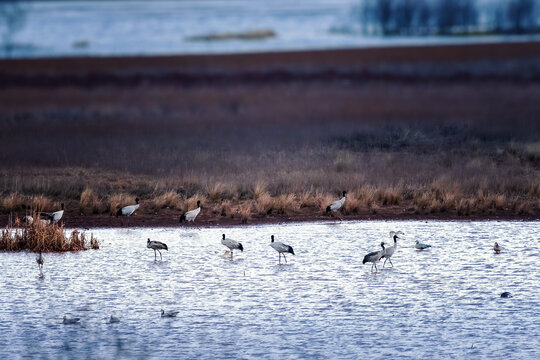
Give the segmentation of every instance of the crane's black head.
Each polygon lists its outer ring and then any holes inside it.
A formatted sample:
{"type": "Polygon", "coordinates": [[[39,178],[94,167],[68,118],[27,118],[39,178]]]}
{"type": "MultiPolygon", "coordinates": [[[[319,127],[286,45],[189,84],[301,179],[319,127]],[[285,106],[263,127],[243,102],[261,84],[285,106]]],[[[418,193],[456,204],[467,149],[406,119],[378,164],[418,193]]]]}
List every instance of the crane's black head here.
{"type": "Polygon", "coordinates": [[[271,242],[274,242],[274,235],[271,235],[271,242]]]}
{"type": "Polygon", "coordinates": [[[64,203],[61,203],[61,209],[64,210],[64,203]]]}
{"type": "Polygon", "coordinates": [[[399,237],[398,236],[394,234],[393,238],[394,240],[395,243],[398,238],[399,240],[399,237]]]}
{"type": "Polygon", "coordinates": [[[135,200],[137,205],[138,203],[139,205],[139,200],[140,200],[137,196],[135,200]]]}
{"type": "Polygon", "coordinates": [[[222,234],[222,239],[225,240],[225,234],[222,234]]]}
{"type": "Polygon", "coordinates": [[[150,243],[150,239],[148,237],[147,241],[147,244],[150,243]]]}
{"type": "Polygon", "coordinates": [[[120,216],[122,214],[121,209],[121,207],[119,206],[117,206],[116,217],[120,216]]]}
{"type": "Polygon", "coordinates": [[[384,242],[380,242],[382,243],[380,244],[383,249],[385,248],[384,242]]]}
{"type": "Polygon", "coordinates": [[[345,191],[343,191],[343,197],[345,197],[347,192],[345,191]]]}
{"type": "Polygon", "coordinates": [[[197,200],[197,207],[200,207],[200,200],[197,200]]]}

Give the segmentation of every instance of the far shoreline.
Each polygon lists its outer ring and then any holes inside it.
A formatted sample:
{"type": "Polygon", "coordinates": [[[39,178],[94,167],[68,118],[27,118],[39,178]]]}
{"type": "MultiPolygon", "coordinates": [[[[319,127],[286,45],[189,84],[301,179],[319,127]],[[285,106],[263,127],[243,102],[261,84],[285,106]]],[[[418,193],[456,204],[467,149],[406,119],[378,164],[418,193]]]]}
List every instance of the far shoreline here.
{"type": "MultiPolygon", "coordinates": [[[[182,228],[189,229],[222,227],[226,228],[247,226],[288,224],[299,223],[333,223],[337,224],[355,221],[417,221],[421,222],[434,221],[464,222],[479,221],[504,221],[527,222],[540,221],[536,215],[518,215],[502,211],[491,214],[476,214],[464,216],[450,213],[419,214],[383,212],[375,214],[367,214],[342,216],[342,220],[323,215],[292,215],[257,217],[244,221],[240,217],[200,218],[196,225],[184,222],[180,223],[177,218],[172,218],[170,214],[165,216],[145,214],[129,217],[118,217],[106,215],[70,216],[63,219],[62,224],[69,229],[100,229],[109,228],[113,229],[140,228],[154,228],[158,227],[169,228],[182,228]]],[[[0,215],[0,227],[5,228],[9,221],[9,215],[0,215]]]]}

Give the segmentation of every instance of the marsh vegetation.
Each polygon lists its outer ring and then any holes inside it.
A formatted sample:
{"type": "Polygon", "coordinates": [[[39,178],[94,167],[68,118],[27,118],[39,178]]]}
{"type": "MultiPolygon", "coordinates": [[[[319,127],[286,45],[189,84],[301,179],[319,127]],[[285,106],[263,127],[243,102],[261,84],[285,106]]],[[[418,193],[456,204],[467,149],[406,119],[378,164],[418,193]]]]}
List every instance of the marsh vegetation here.
{"type": "Polygon", "coordinates": [[[530,62],[534,55],[534,45],[520,44],[490,53],[489,46],[475,54],[479,47],[447,47],[407,50],[380,50],[307,54],[310,63],[293,53],[279,65],[279,55],[226,57],[204,58],[206,68],[201,69],[197,58],[183,58],[181,69],[160,59],[132,60],[133,66],[117,67],[116,59],[79,62],[12,62],[13,70],[0,75],[6,81],[0,89],[0,140],[3,144],[0,191],[0,206],[3,214],[20,213],[31,207],[50,212],[66,201],[67,216],[111,215],[118,206],[133,205],[136,196],[142,199],[138,214],[155,215],[165,211],[172,220],[202,200],[201,220],[233,218],[245,221],[270,217],[314,217],[322,215],[326,206],[344,190],[349,192],[342,214],[352,217],[385,216],[487,217],[491,216],[534,217],[540,213],[540,141],[538,69],[530,62]],[[349,76],[325,70],[328,55],[349,76]],[[443,68],[424,62],[434,57],[446,62],[443,68]],[[368,62],[378,57],[392,73],[368,62]],[[490,65],[479,71],[486,56],[493,56],[490,65]],[[502,53],[513,59],[497,59],[502,53]],[[33,72],[20,72],[31,65],[33,72]]]}

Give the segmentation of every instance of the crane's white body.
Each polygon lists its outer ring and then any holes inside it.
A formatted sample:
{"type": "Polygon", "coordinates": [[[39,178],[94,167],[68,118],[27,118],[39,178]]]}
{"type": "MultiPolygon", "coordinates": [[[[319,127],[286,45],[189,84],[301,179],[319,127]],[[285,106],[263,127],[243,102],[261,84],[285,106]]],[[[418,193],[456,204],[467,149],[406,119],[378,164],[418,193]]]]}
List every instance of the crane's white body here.
{"type": "Polygon", "coordinates": [[[123,207],[121,210],[121,215],[128,216],[132,215],[139,207],[139,204],[134,204],[136,205],[131,205],[123,207]]]}
{"type": "Polygon", "coordinates": [[[198,207],[196,209],[189,211],[185,213],[185,217],[186,221],[194,221],[198,214],[200,213],[201,209],[202,208],[198,207]]]}
{"type": "Polygon", "coordinates": [[[419,250],[423,250],[431,247],[432,246],[427,244],[421,243],[417,240],[416,240],[415,244],[415,248],[419,250]]]}
{"type": "Polygon", "coordinates": [[[195,222],[196,217],[197,217],[201,210],[200,204],[200,200],[198,200],[197,203],[197,208],[189,211],[181,215],[179,220],[181,223],[184,219],[185,220],[188,222],[194,222],[192,223],[196,225],[195,222]]]}
{"type": "Polygon", "coordinates": [[[270,246],[279,253],[279,263],[281,263],[281,257],[283,254],[286,263],[287,261],[285,255],[286,253],[290,253],[294,255],[294,251],[292,247],[281,242],[274,241],[274,235],[272,235],[271,238],[271,242],[270,246]]]}
{"type": "Polygon", "coordinates": [[[59,210],[61,211],[57,211],[50,214],[52,221],[57,222],[61,219],[64,213],[64,210],[59,210]]]}
{"type": "Polygon", "coordinates": [[[226,236],[223,233],[221,243],[228,248],[229,248],[231,256],[231,260],[233,257],[233,250],[236,249],[241,250],[243,253],[243,245],[239,242],[229,238],[224,237],[226,236]]]}
{"type": "Polygon", "coordinates": [[[332,212],[337,212],[343,205],[346,199],[346,198],[344,195],[341,199],[334,202],[330,205],[329,206],[329,207],[332,212]]]}

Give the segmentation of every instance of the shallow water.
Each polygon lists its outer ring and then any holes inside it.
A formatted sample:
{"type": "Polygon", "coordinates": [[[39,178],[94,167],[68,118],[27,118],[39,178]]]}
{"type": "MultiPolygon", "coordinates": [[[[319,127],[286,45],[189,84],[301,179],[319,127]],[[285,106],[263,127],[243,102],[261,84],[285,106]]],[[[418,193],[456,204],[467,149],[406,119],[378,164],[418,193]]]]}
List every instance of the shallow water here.
{"type": "MultiPolygon", "coordinates": [[[[446,37],[442,36],[422,37],[363,36],[355,30],[359,25],[352,9],[359,4],[359,0],[275,0],[271,1],[261,0],[193,0],[173,1],[169,0],[147,1],[135,0],[113,1],[32,1],[25,6],[26,16],[24,26],[14,37],[15,48],[12,57],[80,56],[89,55],[138,55],[245,52],[363,47],[396,45],[425,44],[465,43],[538,40],[540,36],[486,36],[446,37]],[[244,41],[240,40],[220,41],[188,41],[187,37],[211,33],[240,32],[256,29],[271,29],[277,34],[274,38],[244,41]]],[[[0,50],[0,58],[7,55],[0,50]]]]}
{"type": "Polygon", "coordinates": [[[99,229],[91,231],[103,242],[99,251],[45,255],[44,279],[40,281],[34,253],[0,253],[0,358],[99,358],[103,359],[124,358],[359,358],[498,358],[537,359],[540,355],[540,247],[539,222],[509,222],[368,221],[362,222],[288,224],[196,229],[176,228],[99,229]],[[371,274],[369,265],[362,265],[363,254],[378,248],[380,240],[390,241],[389,230],[402,230],[405,234],[393,259],[394,266],[371,274]],[[287,256],[288,264],[278,265],[278,254],[269,246],[270,234],[294,247],[296,256],[287,256]],[[236,254],[233,261],[223,256],[225,248],[219,243],[222,232],[244,244],[245,252],[236,254]],[[145,248],[147,237],[168,243],[169,251],[163,251],[163,261],[154,261],[153,250],[145,248]],[[62,325],[64,314],[81,317],[79,325],[62,325]],[[160,308],[179,311],[178,318],[160,318],[160,308]],[[426,251],[414,250],[416,239],[434,246],[426,251]],[[491,249],[496,240],[503,246],[503,252],[496,256],[491,249]],[[105,323],[111,313],[122,319],[117,325],[105,323]],[[500,299],[502,291],[510,291],[514,298],[500,299]]]}

